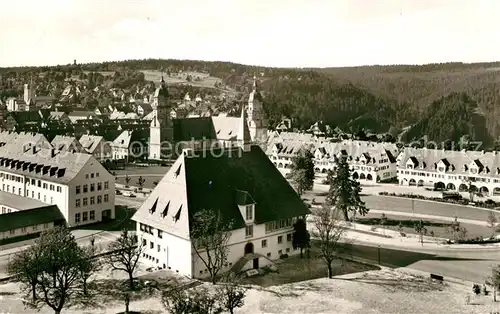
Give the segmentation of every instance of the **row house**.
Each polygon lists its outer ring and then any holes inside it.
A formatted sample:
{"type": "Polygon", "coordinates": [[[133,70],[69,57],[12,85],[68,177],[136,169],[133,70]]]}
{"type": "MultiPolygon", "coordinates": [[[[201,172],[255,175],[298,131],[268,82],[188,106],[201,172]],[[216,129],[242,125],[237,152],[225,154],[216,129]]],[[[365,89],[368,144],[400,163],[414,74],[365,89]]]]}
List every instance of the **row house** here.
{"type": "Polygon", "coordinates": [[[427,186],[442,190],[461,192],[479,192],[486,195],[500,195],[500,155],[496,152],[472,151],[454,151],[422,148],[424,149],[406,148],[398,157],[398,180],[400,185],[417,186],[427,186]]]}

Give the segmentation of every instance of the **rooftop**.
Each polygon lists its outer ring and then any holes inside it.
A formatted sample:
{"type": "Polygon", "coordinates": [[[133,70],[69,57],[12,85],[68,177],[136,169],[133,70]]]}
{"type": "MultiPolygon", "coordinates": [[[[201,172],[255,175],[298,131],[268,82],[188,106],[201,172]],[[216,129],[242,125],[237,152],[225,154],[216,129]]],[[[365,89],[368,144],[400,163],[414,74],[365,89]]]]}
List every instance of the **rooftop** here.
{"type": "Polygon", "coordinates": [[[56,205],[51,205],[43,204],[46,206],[27,210],[9,213],[10,214],[0,214],[0,232],[4,232],[9,230],[13,230],[25,227],[53,222],[58,223],[64,221],[64,217],[56,205]]]}
{"type": "Polygon", "coordinates": [[[15,209],[21,211],[33,209],[37,208],[51,206],[38,200],[9,193],[0,190],[0,205],[7,206],[15,209]]]}

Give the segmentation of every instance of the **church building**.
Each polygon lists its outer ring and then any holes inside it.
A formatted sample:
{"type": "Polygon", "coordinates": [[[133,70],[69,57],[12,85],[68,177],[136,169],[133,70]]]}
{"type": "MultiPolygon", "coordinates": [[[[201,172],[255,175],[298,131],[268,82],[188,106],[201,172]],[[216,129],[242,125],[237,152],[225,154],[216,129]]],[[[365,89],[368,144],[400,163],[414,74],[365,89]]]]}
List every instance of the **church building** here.
{"type": "Polygon", "coordinates": [[[152,98],[153,118],[150,125],[149,160],[175,159],[185,148],[200,149],[213,149],[221,147],[236,147],[241,140],[244,132],[249,132],[249,137],[253,143],[259,144],[264,152],[267,141],[267,125],[262,108],[262,96],[257,87],[256,78],[254,77],[253,89],[249,96],[247,110],[242,110],[241,117],[234,117],[218,116],[172,119],[169,114],[173,108],[169,100],[168,88],[162,75],[161,81],[152,98]],[[248,127],[243,130],[241,122],[244,117],[248,127]]]}

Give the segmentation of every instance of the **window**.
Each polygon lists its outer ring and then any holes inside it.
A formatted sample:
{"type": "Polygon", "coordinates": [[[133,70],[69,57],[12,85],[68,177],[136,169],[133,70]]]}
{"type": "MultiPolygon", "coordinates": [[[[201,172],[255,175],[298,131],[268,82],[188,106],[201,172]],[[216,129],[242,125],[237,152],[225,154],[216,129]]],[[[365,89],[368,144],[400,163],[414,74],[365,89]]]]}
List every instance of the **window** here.
{"type": "Polygon", "coordinates": [[[97,189],[98,191],[102,190],[102,183],[100,182],[98,183],[97,184],[97,189]]]}
{"type": "Polygon", "coordinates": [[[94,173],[91,173],[90,177],[93,178],[94,178],[94,173]]]}
{"type": "Polygon", "coordinates": [[[35,179],[31,179],[31,184],[33,185],[37,184],[35,182],[35,179]]]}
{"type": "Polygon", "coordinates": [[[85,198],[83,198],[83,206],[87,206],[88,204],[88,200],[85,196],[85,198]]]}
{"type": "Polygon", "coordinates": [[[80,213],[76,213],[75,216],[75,223],[79,223],[80,221],[80,216],[81,214],[80,213]]]}
{"type": "Polygon", "coordinates": [[[150,242],[150,249],[153,249],[154,247],[154,243],[152,242],[150,242]]]}
{"type": "Polygon", "coordinates": [[[40,192],[38,192],[38,200],[40,200],[41,196],[40,192]]]}
{"type": "Polygon", "coordinates": [[[161,251],[161,247],[158,243],[157,247],[157,251],[160,252],[161,251]]]}
{"type": "Polygon", "coordinates": [[[38,225],[33,225],[32,228],[33,231],[37,231],[38,227],[38,225]]]}
{"type": "Polygon", "coordinates": [[[109,182],[107,181],[105,182],[104,183],[104,189],[108,189],[109,187],[109,182]]]}
{"type": "Polygon", "coordinates": [[[93,183],[91,184],[90,185],[90,192],[94,192],[95,188],[95,184],[93,183]]]}
{"type": "Polygon", "coordinates": [[[46,222],[43,227],[45,228],[43,229],[47,229],[49,226],[48,222],[47,224],[46,222]]]}
{"type": "Polygon", "coordinates": [[[246,226],[245,231],[245,233],[246,237],[250,237],[253,236],[253,225],[248,225],[250,226],[246,226]]]}
{"type": "Polygon", "coordinates": [[[145,246],[146,246],[147,242],[145,239],[142,239],[142,245],[145,246]]]}
{"type": "Polygon", "coordinates": [[[39,179],[37,182],[37,186],[40,187],[41,187],[41,182],[39,179]]]}
{"type": "Polygon", "coordinates": [[[90,205],[94,205],[95,203],[95,197],[93,196],[91,197],[90,198],[90,205]]]}
{"type": "Polygon", "coordinates": [[[253,219],[252,206],[253,205],[247,205],[246,208],[246,220],[251,220],[253,219]]]}
{"type": "Polygon", "coordinates": [[[20,188],[18,188],[18,194],[21,195],[22,195],[22,189],[20,188]]]}
{"type": "Polygon", "coordinates": [[[162,239],[162,231],[160,230],[158,230],[158,238],[162,239]]]}
{"type": "Polygon", "coordinates": [[[287,242],[291,242],[292,240],[292,234],[287,234],[287,242]]]}
{"type": "Polygon", "coordinates": [[[14,235],[15,234],[15,230],[13,229],[14,230],[10,230],[9,234],[10,232],[10,235],[14,235]]]}
{"type": "Polygon", "coordinates": [[[95,221],[95,211],[93,210],[90,211],[89,220],[93,221],[94,219],[95,221]]]}
{"type": "Polygon", "coordinates": [[[50,184],[49,189],[52,191],[54,191],[54,185],[52,184],[50,184]]]}
{"type": "Polygon", "coordinates": [[[82,221],[87,221],[88,219],[88,212],[83,212],[83,217],[82,221]]]}
{"type": "Polygon", "coordinates": [[[271,253],[269,252],[266,254],[269,259],[271,257],[271,253]]]}
{"type": "Polygon", "coordinates": [[[99,176],[99,173],[98,172],[95,174],[96,178],[100,177],[99,176]]]}
{"type": "Polygon", "coordinates": [[[77,186],[76,187],[76,194],[80,194],[81,190],[81,186],[79,185],[77,186]]]}
{"type": "Polygon", "coordinates": [[[286,253],[289,253],[290,252],[290,248],[286,248],[286,253]]]}
{"type": "Polygon", "coordinates": [[[26,227],[22,227],[21,230],[22,233],[26,233],[26,227]]]}
{"type": "Polygon", "coordinates": [[[59,186],[57,186],[57,192],[60,192],[58,193],[62,192],[62,188],[59,186]]]}
{"type": "Polygon", "coordinates": [[[104,201],[105,203],[109,201],[109,196],[110,195],[106,194],[104,196],[104,201]]]}
{"type": "Polygon", "coordinates": [[[278,236],[278,244],[281,244],[283,241],[283,237],[282,236],[278,236]]]}
{"type": "Polygon", "coordinates": [[[89,174],[86,174],[85,177],[87,180],[89,178],[89,174]]]}
{"type": "Polygon", "coordinates": [[[81,203],[80,199],[76,199],[75,203],[75,207],[78,207],[76,208],[80,207],[81,203]]]}
{"type": "Polygon", "coordinates": [[[46,195],[44,195],[43,198],[43,202],[47,203],[46,202],[46,195]]]}
{"type": "Polygon", "coordinates": [[[281,250],[279,250],[278,253],[279,256],[281,256],[283,251],[281,250]]]}
{"type": "Polygon", "coordinates": [[[101,204],[102,202],[102,197],[103,196],[99,195],[97,197],[97,204],[101,204]]]}
{"type": "Polygon", "coordinates": [[[263,248],[267,247],[267,239],[266,241],[265,239],[261,241],[261,247],[263,248]]]}
{"type": "Polygon", "coordinates": [[[87,193],[88,191],[88,185],[86,184],[84,185],[83,186],[83,193],[87,193]]]}
{"type": "Polygon", "coordinates": [[[47,189],[48,186],[47,183],[43,183],[43,189],[47,189]]]}
{"type": "Polygon", "coordinates": [[[36,192],[32,191],[32,198],[35,198],[35,193],[36,192]]]}

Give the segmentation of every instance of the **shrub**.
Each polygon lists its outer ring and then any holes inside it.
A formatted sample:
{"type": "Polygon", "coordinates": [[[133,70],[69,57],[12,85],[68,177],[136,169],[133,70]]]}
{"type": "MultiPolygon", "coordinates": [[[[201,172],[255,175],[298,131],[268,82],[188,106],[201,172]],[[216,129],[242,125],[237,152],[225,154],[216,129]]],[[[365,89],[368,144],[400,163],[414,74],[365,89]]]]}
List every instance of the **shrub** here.
{"type": "Polygon", "coordinates": [[[285,259],[289,257],[288,254],[282,254],[281,256],[280,254],[280,259],[285,259]]]}
{"type": "Polygon", "coordinates": [[[481,287],[477,284],[473,284],[473,285],[472,289],[474,294],[479,295],[481,292],[481,287]]]}

